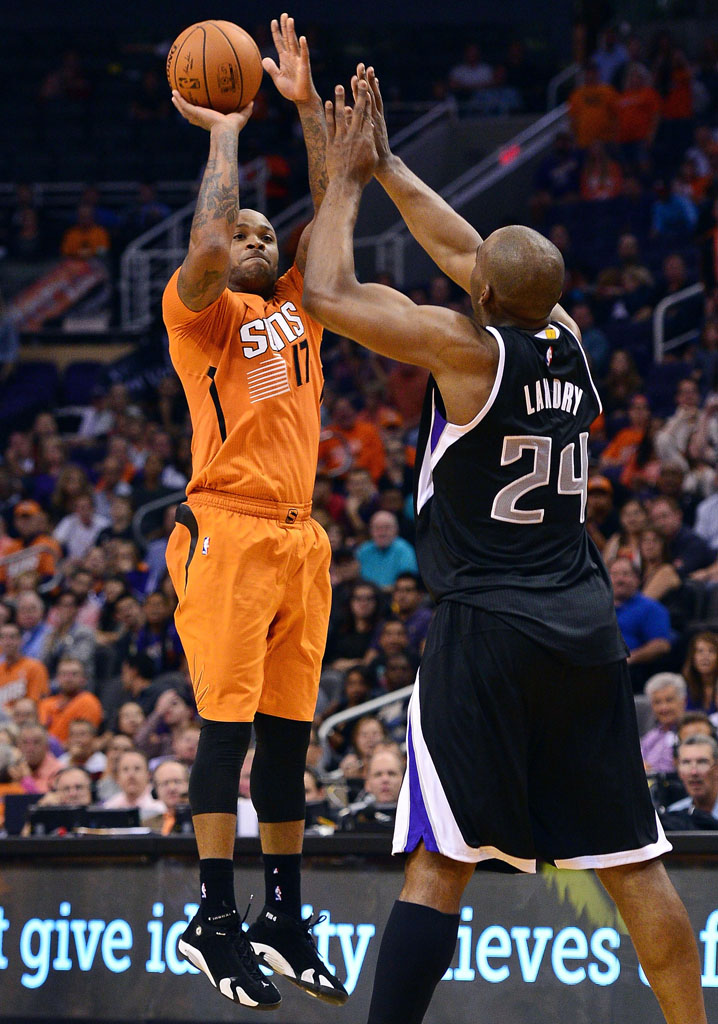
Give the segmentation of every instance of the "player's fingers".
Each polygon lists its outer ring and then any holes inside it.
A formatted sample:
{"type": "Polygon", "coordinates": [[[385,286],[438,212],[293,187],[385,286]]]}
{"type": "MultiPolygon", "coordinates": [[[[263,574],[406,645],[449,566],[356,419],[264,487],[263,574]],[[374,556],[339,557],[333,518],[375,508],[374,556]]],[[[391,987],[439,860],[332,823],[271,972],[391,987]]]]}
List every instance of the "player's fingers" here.
{"type": "Polygon", "coordinates": [[[356,74],[351,77],[351,89],[355,102],[357,97],[358,78],[356,74]]]}
{"type": "Polygon", "coordinates": [[[345,123],[345,95],[343,86],[337,85],[335,89],[334,103],[335,107],[335,117],[338,123],[345,123]]]}
{"type": "Polygon", "coordinates": [[[285,48],[279,23],[277,19],[273,19],[270,26],[273,40],[276,49],[279,54],[283,52],[285,48]]]}
{"type": "Polygon", "coordinates": [[[266,57],[262,59],[262,65],[264,69],[270,76],[273,80],[280,74],[280,70],[275,61],[270,57],[266,57]]]}
{"type": "Polygon", "coordinates": [[[294,18],[292,17],[287,17],[285,32],[285,38],[289,51],[294,54],[299,54],[299,44],[296,33],[294,18]]]}
{"type": "Polygon", "coordinates": [[[335,135],[335,121],[334,106],[332,101],[326,101],[324,107],[328,141],[331,143],[334,139],[335,135]]]}
{"type": "Polygon", "coordinates": [[[304,63],[309,64],[310,59],[310,55],[309,48],[307,40],[305,36],[301,36],[299,40],[299,52],[302,59],[304,63]]]}
{"type": "Polygon", "coordinates": [[[373,67],[370,67],[367,72],[367,77],[376,105],[377,110],[380,115],[383,115],[383,101],[380,90],[378,77],[376,75],[373,67]]]}

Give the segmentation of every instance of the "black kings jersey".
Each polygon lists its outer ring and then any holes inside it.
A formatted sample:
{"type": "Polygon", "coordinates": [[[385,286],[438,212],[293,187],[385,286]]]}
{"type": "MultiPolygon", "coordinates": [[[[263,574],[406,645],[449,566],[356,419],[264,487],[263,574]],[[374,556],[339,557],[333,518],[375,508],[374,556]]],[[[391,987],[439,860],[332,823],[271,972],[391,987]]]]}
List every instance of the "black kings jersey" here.
{"type": "Polygon", "coordinates": [[[415,499],[418,563],[423,578],[435,601],[451,599],[488,610],[575,664],[596,664],[620,659],[627,653],[616,624],[611,588],[604,564],[585,528],[588,469],[588,440],[590,426],[602,408],[579,340],[562,325],[552,324],[538,332],[509,328],[488,328],[498,341],[499,357],[496,378],[488,401],[470,423],[460,426],[447,422],[442,398],[433,377],[429,380],[417,448],[415,499]]]}

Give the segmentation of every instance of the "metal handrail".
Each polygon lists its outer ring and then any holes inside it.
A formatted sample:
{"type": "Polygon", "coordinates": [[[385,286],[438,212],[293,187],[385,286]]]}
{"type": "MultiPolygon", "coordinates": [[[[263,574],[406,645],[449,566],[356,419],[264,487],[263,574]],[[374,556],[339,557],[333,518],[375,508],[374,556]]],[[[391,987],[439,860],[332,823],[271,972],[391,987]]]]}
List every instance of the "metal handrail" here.
{"type": "Polygon", "coordinates": [[[547,88],[547,108],[550,110],[557,106],[557,101],[558,91],[562,85],[576,77],[580,71],[580,65],[577,63],[572,63],[563,70],[554,76],[549,82],[547,88]]]}
{"type": "Polygon", "coordinates": [[[666,352],[671,348],[675,347],[692,336],[693,331],[674,339],[670,339],[670,344],[665,341],[665,314],[668,309],[704,292],[704,284],[696,283],[662,299],[655,307],[652,320],[653,328],[653,340],[654,362],[661,363],[666,352]]]}
{"type": "Polygon", "coordinates": [[[408,701],[414,688],[414,682],[411,685],[366,701],[357,707],[338,712],[330,716],[318,727],[318,738],[322,743],[333,729],[338,725],[346,721],[361,717],[386,705],[404,699],[408,701]]]}
{"type": "Polygon", "coordinates": [[[173,504],[178,504],[186,500],[186,491],[182,489],[146,503],[139,507],[133,515],[131,526],[136,541],[143,551],[147,544],[141,529],[141,524],[144,518],[149,514],[160,509],[163,509],[173,504]]]}

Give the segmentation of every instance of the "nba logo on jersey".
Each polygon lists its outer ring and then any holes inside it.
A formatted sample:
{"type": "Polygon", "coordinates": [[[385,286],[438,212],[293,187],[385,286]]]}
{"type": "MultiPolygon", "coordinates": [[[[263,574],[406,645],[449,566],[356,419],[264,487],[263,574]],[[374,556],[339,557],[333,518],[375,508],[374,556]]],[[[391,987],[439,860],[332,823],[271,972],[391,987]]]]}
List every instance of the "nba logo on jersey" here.
{"type": "Polygon", "coordinates": [[[548,368],[551,364],[553,356],[553,347],[549,346],[546,352],[545,357],[545,361],[548,368]]]}
{"type": "Polygon", "coordinates": [[[203,540],[202,549],[202,554],[207,555],[209,550],[210,538],[209,536],[205,536],[203,540]]]}

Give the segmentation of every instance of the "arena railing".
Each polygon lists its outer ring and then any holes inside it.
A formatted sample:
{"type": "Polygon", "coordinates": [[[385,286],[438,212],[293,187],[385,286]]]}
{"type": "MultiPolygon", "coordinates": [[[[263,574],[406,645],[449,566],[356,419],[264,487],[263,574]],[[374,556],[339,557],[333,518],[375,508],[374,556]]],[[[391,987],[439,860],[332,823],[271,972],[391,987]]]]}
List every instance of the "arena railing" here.
{"type": "Polygon", "coordinates": [[[388,704],[394,703],[400,700],[408,702],[414,687],[414,682],[410,685],[369,700],[356,707],[339,712],[330,716],[319,726],[318,733],[319,740],[323,744],[333,729],[338,725],[364,716],[380,709],[388,704]]]}
{"type": "MultiPolygon", "coordinates": [[[[557,132],[567,125],[567,104],[561,104],[529,125],[457,178],[439,193],[454,209],[460,210],[471,201],[504,179],[546,149],[552,142],[557,132]]],[[[355,248],[373,248],[375,252],[375,273],[390,272],[399,288],[406,284],[407,247],[415,243],[403,221],[399,221],[385,232],[355,240],[355,248]]]]}
{"type": "Polygon", "coordinates": [[[674,337],[666,338],[666,315],[669,310],[690,300],[705,291],[703,283],[695,283],[661,300],[655,307],[652,318],[654,359],[655,363],[661,363],[666,353],[688,342],[696,339],[700,331],[700,323],[690,330],[674,337]]]}
{"type": "Polygon", "coordinates": [[[142,530],[142,524],[146,517],[153,512],[164,509],[171,505],[180,503],[186,501],[186,494],[184,489],[173,492],[139,506],[135,512],[132,519],[132,530],[135,540],[143,552],[146,547],[148,542],[142,530]]]}

